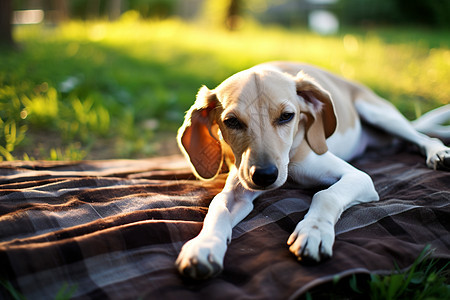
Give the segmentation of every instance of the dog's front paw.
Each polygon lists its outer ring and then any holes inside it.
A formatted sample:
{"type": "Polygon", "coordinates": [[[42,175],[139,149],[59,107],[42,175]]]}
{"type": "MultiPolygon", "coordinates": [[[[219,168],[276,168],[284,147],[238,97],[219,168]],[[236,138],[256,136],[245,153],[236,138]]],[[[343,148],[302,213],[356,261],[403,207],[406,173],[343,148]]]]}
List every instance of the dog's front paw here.
{"type": "Polygon", "coordinates": [[[290,247],[289,250],[297,257],[299,261],[306,262],[319,262],[332,256],[332,249],[334,241],[334,225],[328,221],[320,219],[307,219],[307,218],[299,222],[294,231],[289,238],[287,243],[290,247]]]}
{"type": "Polygon", "coordinates": [[[210,278],[215,276],[221,272],[223,268],[223,260],[226,249],[226,244],[221,243],[219,239],[202,239],[200,236],[187,242],[183,247],[175,263],[178,270],[184,276],[199,280],[210,278]]]}
{"type": "Polygon", "coordinates": [[[432,169],[437,170],[450,171],[450,149],[446,150],[442,150],[437,152],[430,156],[427,160],[427,166],[432,169]]]}

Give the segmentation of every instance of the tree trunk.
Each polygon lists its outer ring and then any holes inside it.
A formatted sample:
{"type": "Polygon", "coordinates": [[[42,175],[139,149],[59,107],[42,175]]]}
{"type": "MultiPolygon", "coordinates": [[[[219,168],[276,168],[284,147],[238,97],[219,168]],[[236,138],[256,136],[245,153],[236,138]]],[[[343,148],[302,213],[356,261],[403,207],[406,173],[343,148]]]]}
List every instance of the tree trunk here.
{"type": "Polygon", "coordinates": [[[14,44],[12,36],[12,24],[11,26],[12,14],[13,10],[12,9],[12,0],[0,0],[0,45],[13,46],[14,44]]]}
{"type": "Polygon", "coordinates": [[[121,15],[122,5],[122,1],[120,0],[110,0],[109,3],[109,19],[112,21],[119,19],[120,15],[121,15]]]}
{"type": "Polygon", "coordinates": [[[241,11],[242,1],[240,0],[230,0],[227,12],[226,19],[226,25],[229,30],[235,30],[239,27],[239,23],[241,15],[241,11]]]}
{"type": "Polygon", "coordinates": [[[54,19],[53,21],[57,24],[68,20],[69,16],[69,12],[67,0],[54,0],[53,3],[53,8],[55,11],[54,19]]]}

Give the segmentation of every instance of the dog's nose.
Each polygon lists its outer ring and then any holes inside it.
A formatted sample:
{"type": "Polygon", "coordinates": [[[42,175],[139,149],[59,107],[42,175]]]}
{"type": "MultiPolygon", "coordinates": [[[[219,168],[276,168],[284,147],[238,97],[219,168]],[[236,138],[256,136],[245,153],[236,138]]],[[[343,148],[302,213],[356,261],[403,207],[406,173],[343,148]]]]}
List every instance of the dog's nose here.
{"type": "Polygon", "coordinates": [[[278,174],[278,169],[273,165],[268,165],[270,166],[265,166],[261,167],[257,166],[253,166],[250,170],[253,182],[257,185],[261,187],[266,187],[272,184],[277,180],[278,174]]]}

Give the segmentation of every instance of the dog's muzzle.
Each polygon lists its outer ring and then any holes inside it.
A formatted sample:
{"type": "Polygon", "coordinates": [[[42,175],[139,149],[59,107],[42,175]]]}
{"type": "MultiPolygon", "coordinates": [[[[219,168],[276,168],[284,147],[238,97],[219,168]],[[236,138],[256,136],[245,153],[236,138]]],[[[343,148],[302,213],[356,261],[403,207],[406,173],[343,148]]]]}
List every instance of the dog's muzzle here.
{"type": "Polygon", "coordinates": [[[276,166],[274,165],[267,165],[265,166],[252,166],[250,170],[250,175],[254,184],[260,187],[265,188],[271,185],[277,180],[278,176],[278,170],[276,166]]]}

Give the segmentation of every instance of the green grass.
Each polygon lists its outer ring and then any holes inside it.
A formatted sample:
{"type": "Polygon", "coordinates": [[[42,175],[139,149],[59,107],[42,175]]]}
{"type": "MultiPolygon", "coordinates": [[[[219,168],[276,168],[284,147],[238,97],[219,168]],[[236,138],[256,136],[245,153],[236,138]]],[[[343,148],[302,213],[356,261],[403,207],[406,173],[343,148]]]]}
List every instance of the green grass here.
{"type": "MultiPolygon", "coordinates": [[[[12,285],[10,281],[1,281],[0,279],[0,284],[4,289],[7,295],[9,296],[8,299],[19,300],[27,300],[27,298],[21,293],[12,285]]],[[[56,295],[55,294],[54,300],[67,300],[71,299],[73,294],[75,293],[77,289],[77,285],[70,285],[66,283],[59,289],[59,290],[56,295]]]]}
{"type": "Polygon", "coordinates": [[[90,22],[72,21],[57,27],[48,27],[40,25],[15,27],[14,36],[19,45],[19,50],[0,50],[0,158],[8,160],[17,159],[36,159],[131,158],[167,154],[175,150],[173,140],[184,113],[193,102],[198,89],[203,83],[212,88],[234,72],[268,60],[294,60],[312,63],[368,85],[378,93],[392,101],[409,118],[413,118],[430,109],[450,102],[450,49],[450,32],[419,29],[383,29],[366,31],[351,29],[334,36],[323,37],[301,29],[288,30],[277,27],[264,27],[248,22],[243,31],[231,32],[198,24],[188,24],[175,19],[163,21],[143,21],[130,11],[114,24],[101,21],[90,22]]]}
{"type": "Polygon", "coordinates": [[[304,295],[301,299],[362,299],[383,300],[406,299],[411,300],[434,299],[450,299],[450,262],[431,258],[430,244],[422,252],[410,267],[405,270],[400,270],[398,267],[389,275],[384,276],[375,274],[365,275],[361,274],[357,275],[353,275],[343,278],[337,277],[332,283],[328,283],[313,289],[304,295]]]}

